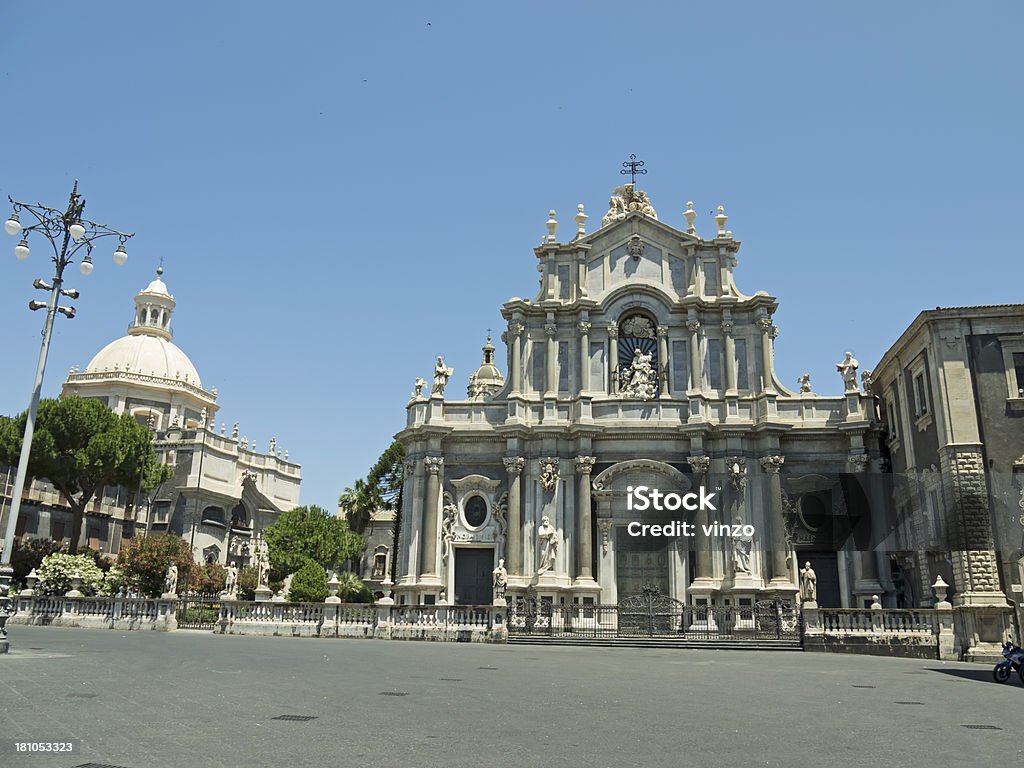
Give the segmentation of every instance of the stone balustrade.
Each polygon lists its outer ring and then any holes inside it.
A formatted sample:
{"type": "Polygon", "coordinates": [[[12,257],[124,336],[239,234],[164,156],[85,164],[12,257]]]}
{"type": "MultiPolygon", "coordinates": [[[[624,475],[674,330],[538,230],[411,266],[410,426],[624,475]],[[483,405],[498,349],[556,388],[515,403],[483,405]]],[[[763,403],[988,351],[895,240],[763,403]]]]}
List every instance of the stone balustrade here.
{"type": "Polygon", "coordinates": [[[449,641],[462,642],[506,642],[505,608],[494,606],[466,606],[321,603],[291,603],[224,601],[216,632],[224,634],[271,635],[449,641]]]}
{"type": "Polygon", "coordinates": [[[8,622],[9,626],[18,624],[129,630],[147,629],[161,631],[172,631],[177,629],[176,612],[176,600],[156,599],[22,595],[10,601],[14,612],[8,622]]]}
{"type": "Polygon", "coordinates": [[[958,658],[954,648],[954,633],[953,610],[946,603],[935,609],[887,609],[879,607],[864,609],[827,609],[805,604],[803,610],[804,634],[804,650],[811,651],[843,652],[934,659],[952,660],[958,658]]]}

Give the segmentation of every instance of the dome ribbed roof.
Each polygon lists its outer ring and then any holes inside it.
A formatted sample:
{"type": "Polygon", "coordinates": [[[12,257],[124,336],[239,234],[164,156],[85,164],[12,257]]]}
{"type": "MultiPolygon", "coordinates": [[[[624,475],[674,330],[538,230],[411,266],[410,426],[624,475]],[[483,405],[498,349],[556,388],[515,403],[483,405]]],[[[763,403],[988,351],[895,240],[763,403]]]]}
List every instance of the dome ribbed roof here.
{"type": "Polygon", "coordinates": [[[84,373],[119,370],[151,375],[168,379],[185,381],[197,387],[201,386],[199,374],[187,355],[169,340],[156,336],[140,334],[124,336],[110,343],[92,358],[84,373]]]}

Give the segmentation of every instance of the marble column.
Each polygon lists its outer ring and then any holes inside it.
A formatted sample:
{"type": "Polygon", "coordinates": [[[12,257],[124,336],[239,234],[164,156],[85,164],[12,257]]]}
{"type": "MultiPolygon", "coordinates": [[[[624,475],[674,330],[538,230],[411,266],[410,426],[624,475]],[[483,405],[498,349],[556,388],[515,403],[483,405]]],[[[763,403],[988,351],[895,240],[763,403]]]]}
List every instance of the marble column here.
{"type": "Polygon", "coordinates": [[[771,573],[773,583],[792,584],[788,564],[789,545],[785,535],[785,521],[780,472],[785,460],[781,454],[763,457],[760,462],[763,471],[768,477],[769,508],[771,558],[772,567],[771,573]]]}
{"type": "Polygon", "coordinates": [[[618,327],[615,325],[608,326],[609,342],[609,356],[608,360],[609,374],[609,392],[612,394],[618,394],[619,390],[618,363],[618,327]]]}
{"type": "Polygon", "coordinates": [[[521,457],[505,457],[503,462],[508,475],[509,492],[508,503],[507,538],[506,544],[507,560],[506,565],[510,575],[520,575],[523,570],[523,552],[522,548],[523,534],[521,503],[521,473],[526,461],[521,457]]]}
{"type": "Polygon", "coordinates": [[[724,339],[725,370],[726,376],[726,387],[727,393],[735,395],[737,390],[737,374],[735,340],[733,334],[734,324],[732,320],[722,320],[721,327],[724,339]]]}
{"type": "Polygon", "coordinates": [[[660,380],[660,392],[663,397],[669,397],[669,375],[668,367],[669,361],[667,336],[668,334],[668,328],[664,326],[659,326],[657,330],[659,358],[659,368],[658,373],[660,380]]]}
{"type": "Polygon", "coordinates": [[[762,392],[774,392],[774,387],[772,369],[772,340],[774,337],[773,332],[777,335],[776,330],[771,321],[770,317],[763,317],[757,320],[757,326],[761,332],[762,370],[761,376],[762,380],[762,392]]]}
{"type": "MultiPolygon", "coordinates": [[[[702,508],[698,508],[695,513],[694,520],[696,535],[695,560],[695,580],[710,580],[714,577],[711,538],[703,534],[703,526],[709,524],[708,511],[702,508]]],[[[710,467],[710,457],[704,456],[691,456],[686,459],[693,473],[695,486],[706,485],[708,472],[710,467]]]]}
{"type": "Polygon", "coordinates": [[[436,558],[438,538],[438,512],[440,481],[439,475],[444,462],[443,457],[429,456],[424,459],[424,466],[427,472],[426,490],[424,500],[423,525],[421,529],[421,549],[422,555],[420,565],[421,576],[436,578],[436,558]]]}
{"type": "Polygon", "coordinates": [[[848,465],[852,473],[858,475],[858,479],[867,496],[870,505],[868,518],[859,524],[867,527],[868,535],[863,548],[858,547],[857,558],[855,562],[855,570],[854,595],[859,608],[865,600],[876,595],[884,595],[885,591],[880,581],[876,557],[873,546],[875,516],[877,512],[874,508],[876,503],[885,503],[878,498],[879,484],[866,476],[871,463],[870,457],[865,454],[856,454],[848,457],[848,465]]]}
{"type": "Polygon", "coordinates": [[[590,368],[589,359],[590,355],[589,338],[589,334],[592,327],[592,323],[585,321],[581,321],[577,323],[577,329],[580,334],[580,391],[584,393],[589,392],[590,388],[590,368]]]}
{"type": "Polygon", "coordinates": [[[687,327],[691,334],[690,345],[690,368],[691,390],[700,390],[702,387],[702,372],[700,346],[700,336],[701,322],[696,319],[692,319],[687,322],[687,327]]]}
{"type": "Polygon", "coordinates": [[[547,339],[546,346],[546,366],[545,397],[556,397],[558,385],[557,370],[558,344],[556,339],[557,327],[554,323],[546,323],[544,328],[547,339]]]}
{"type": "Polygon", "coordinates": [[[593,535],[591,521],[591,475],[596,459],[591,456],[579,456],[574,459],[578,480],[577,509],[577,545],[578,579],[583,580],[593,580],[593,535]]]}
{"type": "Polygon", "coordinates": [[[404,550],[407,559],[402,577],[402,581],[414,581],[418,571],[416,553],[413,553],[412,548],[416,531],[422,531],[422,466],[418,461],[406,460],[405,465],[407,493],[403,493],[403,517],[401,535],[404,550]]]}
{"type": "Polygon", "coordinates": [[[508,332],[511,336],[512,348],[510,370],[511,388],[510,395],[519,395],[523,389],[522,374],[522,336],[525,328],[524,324],[517,322],[509,323],[508,332]]]}

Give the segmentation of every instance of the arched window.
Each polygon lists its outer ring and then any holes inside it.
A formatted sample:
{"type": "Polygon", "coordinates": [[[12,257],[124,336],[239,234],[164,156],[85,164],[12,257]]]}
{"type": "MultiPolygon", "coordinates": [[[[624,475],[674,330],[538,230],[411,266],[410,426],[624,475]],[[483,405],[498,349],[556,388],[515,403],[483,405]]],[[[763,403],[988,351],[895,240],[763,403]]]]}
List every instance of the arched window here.
{"type": "Polygon", "coordinates": [[[222,507],[216,506],[208,506],[203,510],[202,517],[202,523],[213,523],[219,525],[225,525],[225,513],[222,507]]]}

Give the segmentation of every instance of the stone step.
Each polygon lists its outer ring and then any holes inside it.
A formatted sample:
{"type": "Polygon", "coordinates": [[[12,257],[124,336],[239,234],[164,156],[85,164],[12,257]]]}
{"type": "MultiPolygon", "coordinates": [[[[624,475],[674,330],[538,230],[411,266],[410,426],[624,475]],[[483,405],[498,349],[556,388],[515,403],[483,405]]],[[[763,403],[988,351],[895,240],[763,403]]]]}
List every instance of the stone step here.
{"type": "Polygon", "coordinates": [[[664,637],[625,637],[603,638],[567,637],[555,637],[524,635],[509,635],[508,643],[512,645],[546,645],[569,646],[650,648],[710,649],[719,650],[744,650],[803,651],[800,640],[692,640],[664,637]]]}

